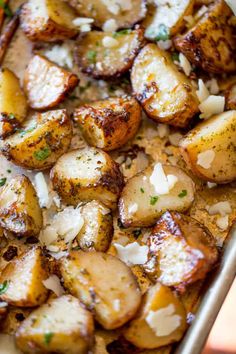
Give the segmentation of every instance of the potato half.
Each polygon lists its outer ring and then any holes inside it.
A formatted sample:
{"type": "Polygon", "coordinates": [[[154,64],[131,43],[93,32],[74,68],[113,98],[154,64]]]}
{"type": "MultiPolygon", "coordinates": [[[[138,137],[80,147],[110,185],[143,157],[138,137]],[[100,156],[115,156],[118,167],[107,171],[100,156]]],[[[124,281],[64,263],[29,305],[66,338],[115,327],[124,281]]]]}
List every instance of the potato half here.
{"type": "Polygon", "coordinates": [[[135,59],[131,74],[131,80],[134,93],[136,97],[142,105],[148,116],[156,121],[179,127],[186,127],[192,118],[198,111],[198,107],[199,103],[190,81],[183,73],[179,72],[177,67],[171,59],[168,53],[158,48],[157,44],[148,44],[143,48],[135,59]]]}
{"type": "Polygon", "coordinates": [[[11,305],[22,307],[35,307],[45,302],[48,294],[48,289],[45,288],[42,281],[48,278],[47,265],[46,260],[42,254],[41,248],[33,247],[8,263],[1,273],[0,278],[0,284],[6,284],[6,290],[0,297],[2,301],[5,301],[11,305]]]}
{"type": "Polygon", "coordinates": [[[11,136],[7,138],[1,148],[2,153],[10,160],[16,164],[32,170],[39,170],[46,169],[52,166],[60,156],[68,150],[72,136],[72,125],[70,119],[67,114],[66,110],[56,110],[43,113],[35,113],[23,124],[21,129],[11,136]]]}
{"type": "Polygon", "coordinates": [[[74,113],[74,119],[79,125],[85,138],[90,145],[100,148],[106,151],[114,150],[122,146],[127,142],[134,137],[139,127],[141,119],[141,108],[136,100],[131,97],[123,97],[121,98],[110,98],[105,100],[92,102],[76,109],[74,113]]]}
{"type": "Polygon", "coordinates": [[[23,122],[26,116],[27,112],[27,102],[24,93],[21,89],[19,80],[13,72],[6,68],[0,70],[0,137],[4,138],[5,137],[13,132],[18,124],[23,122]]]}
{"type": "Polygon", "coordinates": [[[52,300],[33,311],[26,320],[25,319],[17,330],[15,336],[17,347],[25,353],[31,354],[46,353],[77,354],[87,354],[93,342],[93,334],[94,328],[92,314],[84,308],[76,298],[70,295],[65,295],[52,300]]]}
{"type": "Polygon", "coordinates": [[[107,32],[91,31],[85,34],[81,35],[77,41],[77,45],[75,51],[75,60],[81,70],[97,79],[106,79],[117,78],[119,77],[130,69],[136,56],[144,43],[144,36],[143,29],[137,29],[133,30],[127,29],[116,33],[107,32]]]}
{"type": "Polygon", "coordinates": [[[165,40],[174,35],[182,29],[185,25],[185,21],[184,17],[192,14],[193,10],[194,0],[165,0],[167,1],[159,0],[155,0],[155,5],[150,6],[148,14],[146,18],[143,22],[144,27],[146,28],[145,33],[145,37],[150,40],[165,40]]]}
{"type": "Polygon", "coordinates": [[[105,0],[91,0],[87,1],[81,0],[67,0],[78,12],[79,16],[93,18],[94,20],[94,24],[98,27],[102,27],[104,23],[112,18],[116,21],[118,28],[127,28],[132,27],[136,23],[143,19],[146,13],[146,5],[144,0],[130,0],[126,1],[122,0],[113,1],[105,0]]]}
{"type": "Polygon", "coordinates": [[[194,199],[194,184],[190,177],[182,170],[179,167],[167,165],[156,164],[155,166],[150,166],[142,172],[129,179],[126,184],[121,194],[119,202],[119,213],[122,224],[126,227],[141,227],[153,225],[158,217],[167,210],[186,211],[191,205],[194,199]],[[160,194],[157,192],[157,188],[161,187],[164,183],[167,184],[166,179],[168,178],[174,178],[176,182],[173,187],[168,190],[168,186],[165,194],[160,194]],[[162,172],[156,175],[156,168],[163,168],[164,178],[162,172]],[[167,177],[171,175],[175,177],[167,177]]]}
{"type": "Polygon", "coordinates": [[[28,99],[29,104],[33,109],[38,110],[44,110],[55,107],[65,100],[68,94],[75,88],[79,81],[76,75],[62,68],[51,62],[45,58],[39,55],[35,55],[31,60],[28,65],[25,72],[24,79],[24,89],[28,99]]]}
{"type": "Polygon", "coordinates": [[[193,129],[181,140],[180,145],[181,153],[188,166],[195,175],[202,179],[218,183],[227,183],[236,179],[236,155],[235,151],[236,147],[236,110],[232,111],[228,111],[210,118],[207,120],[199,124],[193,129]]]}
{"type": "Polygon", "coordinates": [[[144,297],[142,305],[135,319],[131,321],[128,327],[124,332],[124,337],[138,348],[147,349],[152,349],[161,347],[165,345],[171,344],[181,339],[186,329],[186,313],[183,305],[170,289],[159,282],[148,290],[144,297]]]}
{"type": "Polygon", "coordinates": [[[123,186],[123,177],[116,162],[112,160],[108,154],[99,149],[93,148],[86,148],[82,149],[74,150],[62,156],[57,162],[51,171],[51,178],[54,188],[65,202],[76,206],[81,201],[86,201],[97,200],[101,202],[106,206],[113,209],[116,208],[116,204],[123,186]]]}
{"type": "Polygon", "coordinates": [[[200,279],[204,279],[206,275],[212,268],[218,258],[218,254],[214,238],[206,228],[194,219],[188,216],[182,215],[176,212],[166,212],[158,221],[153,230],[148,240],[149,248],[149,259],[145,267],[146,272],[154,279],[159,281],[166,286],[176,287],[180,290],[184,291],[186,286],[200,279]]]}
{"type": "Polygon", "coordinates": [[[208,72],[219,73],[234,72],[236,69],[235,53],[236,55],[236,44],[233,27],[229,26],[229,20],[233,15],[231,10],[224,0],[217,0],[214,4],[210,5],[208,10],[200,19],[195,26],[191,28],[185,33],[183,35],[179,35],[175,38],[174,43],[177,49],[183,53],[193,64],[200,67],[208,72]]]}
{"type": "Polygon", "coordinates": [[[78,32],[77,28],[73,25],[73,21],[76,17],[76,13],[62,0],[28,0],[23,6],[21,12],[21,26],[24,32],[29,39],[33,41],[39,41],[52,42],[65,39],[74,37],[78,32]]]}
{"type": "Polygon", "coordinates": [[[113,232],[113,219],[110,210],[103,206],[103,204],[99,202],[94,200],[85,204],[81,208],[81,214],[84,220],[84,224],[77,237],[77,240],[79,245],[83,251],[92,250],[100,251],[105,252],[109,247],[113,232]]]}
{"type": "Polygon", "coordinates": [[[7,184],[1,188],[0,195],[0,226],[14,233],[18,236],[33,236],[37,235],[40,231],[43,225],[42,212],[40,208],[37,195],[35,190],[30,180],[25,175],[19,175],[14,178],[7,184]]]}
{"type": "Polygon", "coordinates": [[[141,302],[141,294],[135,279],[129,267],[117,258],[102,252],[92,252],[72,251],[67,258],[60,259],[60,268],[65,287],[75,296],[76,296],[87,306],[95,311],[95,319],[106,329],[114,329],[119,327],[130,320],[135,314],[141,302]]]}

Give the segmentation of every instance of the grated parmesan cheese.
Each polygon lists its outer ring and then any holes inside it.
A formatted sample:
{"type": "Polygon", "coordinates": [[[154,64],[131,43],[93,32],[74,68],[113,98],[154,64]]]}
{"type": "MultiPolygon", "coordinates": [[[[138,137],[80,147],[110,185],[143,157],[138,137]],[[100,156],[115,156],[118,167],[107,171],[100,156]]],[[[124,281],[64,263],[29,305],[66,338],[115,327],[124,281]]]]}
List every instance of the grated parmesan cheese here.
{"type": "Polygon", "coordinates": [[[169,140],[172,145],[178,147],[179,145],[179,143],[183,136],[181,133],[177,132],[169,135],[169,140]]]}
{"type": "Polygon", "coordinates": [[[40,172],[36,174],[34,178],[36,192],[39,199],[39,203],[41,208],[50,208],[52,201],[49,195],[48,186],[43,173],[41,172],[40,172]]]}
{"type": "Polygon", "coordinates": [[[74,68],[73,67],[73,58],[71,48],[68,44],[65,43],[61,45],[55,45],[49,49],[45,51],[44,51],[43,55],[51,61],[59,65],[59,66],[66,67],[70,69],[74,68]]]}
{"type": "Polygon", "coordinates": [[[116,248],[117,254],[117,255],[120,259],[122,261],[128,265],[130,266],[135,265],[139,265],[144,264],[147,262],[148,258],[148,250],[149,252],[148,246],[140,246],[138,242],[135,242],[128,244],[125,246],[120,245],[122,244],[114,243],[114,247],[116,248]]]}
{"type": "Polygon", "coordinates": [[[203,152],[198,154],[197,159],[197,164],[205,169],[209,169],[210,168],[213,161],[215,157],[215,152],[212,150],[207,150],[203,152]]]}
{"type": "Polygon", "coordinates": [[[176,176],[172,175],[168,175],[166,176],[161,163],[157,163],[154,167],[152,175],[150,177],[150,183],[154,186],[155,190],[158,195],[163,195],[168,194],[173,187],[174,187],[178,180],[178,178],[176,176]]]}
{"type": "Polygon", "coordinates": [[[79,27],[82,25],[88,24],[92,24],[94,21],[95,20],[91,18],[87,18],[80,17],[76,18],[71,22],[76,26],[79,27]]]}
{"type": "Polygon", "coordinates": [[[104,32],[114,32],[118,29],[118,25],[115,19],[110,19],[108,20],[104,23],[102,28],[104,32]]]}
{"type": "Polygon", "coordinates": [[[196,92],[198,98],[201,104],[204,101],[208,98],[210,94],[207,87],[201,78],[200,80],[199,78],[198,83],[198,90],[196,92]]]}
{"type": "Polygon", "coordinates": [[[206,119],[210,117],[215,114],[219,114],[223,112],[224,111],[225,103],[225,97],[221,96],[210,95],[210,96],[199,105],[199,108],[202,113],[199,118],[206,119]]]}
{"type": "Polygon", "coordinates": [[[159,40],[157,43],[159,48],[163,50],[167,50],[171,48],[172,46],[172,40],[159,40]]]}
{"type": "Polygon", "coordinates": [[[217,95],[219,92],[220,91],[217,80],[215,78],[211,78],[213,79],[207,81],[206,84],[206,85],[209,90],[211,95],[217,95]]]}
{"type": "Polygon", "coordinates": [[[215,187],[218,185],[216,184],[217,183],[207,182],[207,187],[210,189],[215,187]]]}
{"type": "Polygon", "coordinates": [[[161,138],[167,137],[169,134],[169,126],[165,124],[158,124],[157,127],[158,136],[161,138]]]}
{"type": "Polygon", "coordinates": [[[219,202],[208,207],[208,213],[211,215],[215,215],[219,214],[224,217],[225,216],[228,214],[229,214],[233,211],[232,210],[230,203],[227,201],[221,201],[223,202],[219,202]]]}
{"type": "Polygon", "coordinates": [[[228,228],[229,224],[229,217],[230,216],[226,215],[218,218],[217,217],[216,224],[222,231],[224,231],[228,228]]]}
{"type": "Polygon", "coordinates": [[[102,41],[103,46],[107,48],[113,48],[118,46],[119,42],[114,38],[109,36],[105,36],[102,41]]]}
{"type": "Polygon", "coordinates": [[[179,63],[181,67],[186,75],[187,76],[189,76],[192,70],[191,64],[190,63],[186,57],[181,53],[179,55],[179,63]]]}
{"type": "Polygon", "coordinates": [[[54,292],[58,297],[64,294],[65,292],[62,286],[61,287],[60,279],[54,274],[47,278],[47,279],[42,281],[43,285],[48,289],[54,292]]]}

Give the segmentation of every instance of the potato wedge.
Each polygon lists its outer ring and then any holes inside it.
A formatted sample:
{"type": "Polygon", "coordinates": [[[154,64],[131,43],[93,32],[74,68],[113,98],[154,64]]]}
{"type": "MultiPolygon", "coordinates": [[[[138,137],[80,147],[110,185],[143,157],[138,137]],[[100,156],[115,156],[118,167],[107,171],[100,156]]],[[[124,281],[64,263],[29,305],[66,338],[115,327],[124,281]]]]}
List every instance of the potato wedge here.
{"type": "Polygon", "coordinates": [[[232,181],[236,178],[236,156],[235,152],[236,146],[236,111],[232,110],[215,116],[199,124],[186,135],[180,142],[181,153],[190,170],[201,179],[218,183],[226,183],[232,181]]]}
{"type": "Polygon", "coordinates": [[[120,0],[113,1],[105,0],[91,0],[87,1],[79,0],[67,0],[78,12],[79,16],[93,18],[96,27],[102,27],[105,22],[111,18],[115,20],[118,28],[127,28],[132,27],[136,23],[143,19],[146,13],[146,5],[144,0],[126,0],[128,1],[120,0]]]}
{"type": "Polygon", "coordinates": [[[177,67],[170,58],[169,54],[162,50],[155,44],[148,44],[143,48],[135,59],[131,74],[131,80],[134,93],[136,97],[140,102],[149,117],[159,122],[164,123],[178,127],[186,127],[192,118],[198,111],[198,107],[199,103],[190,81],[184,74],[179,72],[177,67]]]}
{"type": "Polygon", "coordinates": [[[69,117],[67,114],[66,110],[56,110],[43,113],[34,113],[23,125],[21,129],[11,136],[7,138],[1,148],[2,153],[10,160],[16,164],[32,170],[42,170],[51,167],[61,155],[67,151],[70,145],[72,134],[72,125],[69,117]]]}
{"type": "Polygon", "coordinates": [[[236,55],[236,44],[233,27],[229,26],[229,19],[234,15],[224,0],[217,0],[214,4],[210,5],[208,10],[197,23],[194,27],[190,28],[187,32],[182,35],[179,35],[175,38],[174,43],[177,49],[183,53],[193,64],[200,67],[208,72],[219,73],[234,72],[236,69],[235,53],[236,55]]]}
{"type": "Polygon", "coordinates": [[[17,347],[25,353],[33,354],[40,353],[49,353],[74,354],[86,354],[93,343],[93,332],[94,328],[92,314],[84,308],[76,298],[70,295],[65,295],[52,300],[33,311],[28,318],[24,320],[16,332],[15,337],[17,347]]]}
{"type": "Polygon", "coordinates": [[[30,180],[26,176],[22,175],[18,175],[2,188],[0,192],[0,226],[14,233],[18,236],[33,236],[37,235],[40,231],[43,225],[42,212],[40,208],[38,198],[35,190],[30,180]]]}
{"type": "Polygon", "coordinates": [[[236,84],[234,84],[228,90],[227,89],[225,93],[226,103],[226,109],[229,110],[236,110],[236,84]]]}
{"type": "Polygon", "coordinates": [[[141,227],[153,225],[158,217],[167,210],[186,211],[191,205],[194,199],[194,184],[190,177],[182,170],[179,167],[167,165],[162,165],[158,163],[154,166],[150,166],[143,171],[128,180],[121,194],[119,202],[119,213],[122,224],[126,227],[141,227]],[[168,187],[167,177],[176,181],[172,186],[168,187]],[[163,185],[166,185],[166,190],[162,190],[163,185]]]}
{"type": "Polygon", "coordinates": [[[0,295],[0,299],[14,306],[27,307],[32,307],[37,306],[45,302],[48,294],[48,289],[45,288],[42,281],[48,278],[47,265],[46,260],[42,254],[41,248],[33,247],[10,262],[2,271],[0,277],[0,284],[6,284],[6,291],[0,295]]]}
{"type": "Polygon", "coordinates": [[[69,38],[75,37],[78,31],[72,21],[76,18],[76,14],[71,7],[62,0],[28,0],[23,6],[21,13],[21,26],[26,36],[32,41],[37,41],[54,42],[59,40],[63,40],[69,38]]]}
{"type": "Polygon", "coordinates": [[[85,148],[83,149],[74,150],[62,156],[57,162],[51,171],[51,180],[53,184],[53,188],[57,191],[60,196],[67,204],[76,205],[81,201],[86,201],[97,200],[101,202],[107,207],[112,209],[116,208],[116,204],[123,185],[123,177],[116,162],[112,160],[108,154],[99,149],[93,148],[85,148]]]}
{"type": "Polygon", "coordinates": [[[45,58],[39,55],[35,55],[31,60],[25,72],[24,79],[24,89],[28,99],[29,104],[33,109],[38,110],[44,110],[52,108],[58,105],[63,102],[69,93],[75,88],[79,81],[77,76],[66,70],[56,65],[45,58]]]}
{"type": "Polygon", "coordinates": [[[135,136],[139,127],[141,120],[141,108],[136,100],[131,97],[124,97],[120,98],[110,98],[105,100],[92,102],[76,109],[74,113],[74,119],[79,125],[85,138],[90,145],[100,148],[106,151],[114,150],[122,146],[135,136]]]}
{"type": "Polygon", "coordinates": [[[119,77],[130,69],[136,56],[144,43],[144,33],[143,29],[138,29],[133,30],[128,29],[113,33],[107,32],[91,31],[85,34],[81,35],[77,41],[77,45],[75,51],[75,61],[84,73],[86,73],[97,79],[104,79],[117,78],[119,77]]]}
{"type": "Polygon", "coordinates": [[[165,40],[181,31],[185,24],[184,17],[193,13],[194,0],[173,0],[167,1],[159,0],[155,0],[155,7],[154,5],[150,7],[149,12],[146,18],[143,22],[145,29],[145,37],[150,40],[165,40]]]}
{"type": "Polygon", "coordinates": [[[165,285],[175,287],[180,291],[184,291],[186,286],[206,277],[206,274],[210,271],[217,260],[218,254],[214,238],[206,228],[194,219],[188,216],[183,215],[176,212],[166,212],[161,217],[153,229],[148,241],[149,247],[149,260],[145,266],[145,270],[153,279],[158,280],[165,285]]]}
{"type": "Polygon", "coordinates": [[[150,288],[144,297],[142,305],[135,319],[131,321],[128,328],[124,332],[124,337],[138,348],[147,349],[153,349],[161,347],[165,345],[171,344],[181,339],[186,329],[186,313],[183,305],[170,289],[160,283],[158,283],[150,288]]]}
{"type": "Polygon", "coordinates": [[[103,204],[95,200],[88,203],[81,207],[80,211],[82,216],[84,220],[84,224],[77,238],[78,243],[80,247],[83,251],[94,250],[103,252],[107,251],[108,247],[109,247],[113,232],[113,219],[110,210],[103,206],[103,204]]]}
{"type": "Polygon", "coordinates": [[[27,102],[24,93],[21,89],[19,80],[13,72],[6,68],[0,70],[0,138],[4,138],[8,135],[12,133],[18,125],[18,124],[23,122],[26,116],[27,112],[27,102]]]}
{"type": "Polygon", "coordinates": [[[64,285],[73,295],[78,297],[84,304],[95,311],[95,319],[106,329],[114,329],[119,327],[130,320],[135,314],[141,302],[141,294],[135,279],[129,267],[127,266],[117,258],[102,252],[92,252],[72,251],[67,258],[60,259],[60,268],[62,276],[64,280],[64,285]]]}

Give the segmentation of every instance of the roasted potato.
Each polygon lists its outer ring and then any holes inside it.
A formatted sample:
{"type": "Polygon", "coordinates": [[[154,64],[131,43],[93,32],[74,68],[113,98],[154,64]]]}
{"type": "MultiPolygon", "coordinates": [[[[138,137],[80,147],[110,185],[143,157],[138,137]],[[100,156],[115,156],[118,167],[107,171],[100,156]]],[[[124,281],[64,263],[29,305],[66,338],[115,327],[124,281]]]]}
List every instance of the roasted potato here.
{"type": "Polygon", "coordinates": [[[226,90],[225,94],[226,102],[226,106],[227,110],[236,110],[236,84],[232,85],[228,90],[226,90]]]}
{"type": "Polygon", "coordinates": [[[125,28],[132,27],[136,23],[143,19],[146,13],[146,5],[144,0],[131,0],[127,1],[119,0],[115,1],[103,0],[91,0],[87,1],[79,0],[67,0],[77,11],[80,16],[85,17],[93,17],[95,26],[102,27],[107,20],[114,19],[118,28],[125,28]]]}
{"type": "Polygon", "coordinates": [[[40,208],[38,198],[35,190],[33,186],[28,177],[22,175],[18,175],[2,188],[0,192],[0,226],[14,233],[18,236],[33,236],[38,234],[43,225],[42,212],[40,208]]]}
{"type": "Polygon", "coordinates": [[[77,299],[70,295],[65,295],[52,300],[33,311],[28,318],[24,320],[16,332],[15,337],[17,347],[25,353],[33,354],[40,353],[49,353],[74,354],[86,354],[93,343],[93,332],[94,328],[92,314],[83,307],[77,299]]]}
{"type": "Polygon", "coordinates": [[[188,166],[195,175],[202,179],[218,183],[226,183],[232,181],[236,178],[236,156],[235,152],[236,144],[236,110],[232,111],[228,111],[210,118],[207,120],[199,124],[193,129],[181,140],[180,145],[181,153],[188,166]]]}
{"type": "Polygon", "coordinates": [[[192,14],[193,10],[194,0],[170,0],[172,1],[155,0],[155,5],[150,6],[149,12],[146,18],[143,22],[144,27],[146,28],[145,33],[145,37],[150,40],[165,40],[169,39],[169,37],[174,35],[182,29],[185,25],[185,21],[184,17],[192,14]]]}
{"type": "Polygon", "coordinates": [[[94,250],[103,252],[107,251],[112,237],[113,231],[113,221],[112,216],[110,210],[103,206],[103,204],[99,202],[94,200],[82,206],[80,210],[82,216],[84,221],[84,224],[77,237],[78,244],[83,251],[94,250]]]}
{"type": "Polygon", "coordinates": [[[192,28],[182,35],[177,36],[174,41],[175,47],[180,51],[195,65],[200,67],[208,72],[217,73],[221,73],[234,72],[236,69],[236,62],[235,58],[236,50],[236,44],[233,27],[229,26],[229,20],[233,15],[231,10],[224,0],[217,0],[214,4],[210,5],[208,10],[192,28]]]}
{"type": "Polygon", "coordinates": [[[66,110],[56,110],[43,113],[35,113],[25,121],[21,129],[11,136],[6,139],[1,147],[1,151],[7,158],[16,164],[24,167],[28,169],[41,170],[51,167],[62,154],[68,150],[72,136],[72,125],[69,117],[67,114],[66,110]]]}
{"type": "Polygon", "coordinates": [[[186,285],[193,283],[200,279],[204,279],[206,275],[212,268],[218,258],[218,254],[214,238],[206,228],[194,219],[188,216],[183,215],[176,212],[165,212],[157,222],[148,240],[149,248],[149,259],[145,267],[146,272],[154,279],[159,280],[163,285],[175,287],[181,291],[185,290],[186,285]]]}
{"type": "Polygon", "coordinates": [[[6,290],[0,295],[0,299],[14,306],[27,307],[32,307],[37,306],[45,302],[48,294],[48,289],[45,288],[42,281],[48,278],[47,265],[42,253],[41,249],[37,247],[33,247],[8,263],[1,273],[0,278],[0,284],[6,284],[6,290]]]}
{"type": "Polygon", "coordinates": [[[81,35],[77,41],[77,45],[75,49],[75,61],[84,73],[86,73],[97,79],[107,79],[119,77],[130,69],[136,56],[144,43],[144,36],[143,29],[137,29],[131,30],[129,29],[114,33],[110,32],[91,31],[85,34],[81,35]]]}
{"type": "Polygon", "coordinates": [[[186,329],[186,313],[183,305],[177,297],[172,292],[169,288],[159,283],[150,288],[144,297],[142,305],[135,319],[131,321],[128,327],[124,332],[124,337],[138,348],[147,349],[152,349],[161,347],[165,345],[171,344],[181,339],[186,329]]]}
{"type": "Polygon", "coordinates": [[[69,38],[75,37],[78,31],[72,21],[76,18],[76,13],[63,0],[28,0],[23,6],[21,13],[21,26],[24,32],[28,38],[32,41],[39,41],[52,42],[69,38]]]}
{"type": "Polygon", "coordinates": [[[86,201],[97,200],[101,202],[107,207],[112,209],[116,208],[116,204],[123,185],[123,177],[116,162],[112,160],[108,154],[99,149],[93,148],[85,148],[83,149],[74,150],[62,156],[57,162],[51,171],[51,180],[53,184],[53,188],[57,191],[59,195],[67,204],[76,205],[81,201],[86,201]]]}
{"type": "Polygon", "coordinates": [[[156,121],[179,127],[186,127],[190,121],[194,114],[198,112],[198,107],[199,103],[195,92],[188,78],[183,73],[179,72],[177,67],[170,58],[169,54],[162,50],[155,44],[148,44],[143,48],[135,59],[131,74],[131,80],[134,93],[136,97],[142,105],[148,116],[156,121]]]}
{"type": "Polygon", "coordinates": [[[119,327],[130,320],[135,314],[141,302],[141,294],[135,279],[129,267],[127,266],[117,258],[102,252],[92,252],[72,251],[67,258],[60,259],[60,268],[62,276],[64,280],[64,285],[73,295],[78,297],[84,304],[95,311],[95,319],[106,329],[114,329],[119,327]]]}
{"type": "Polygon", "coordinates": [[[179,167],[167,165],[162,165],[158,163],[154,166],[150,166],[142,172],[129,179],[126,184],[121,194],[119,202],[119,213],[122,224],[126,227],[136,227],[149,226],[153,225],[158,217],[167,210],[186,211],[191,205],[194,199],[194,184],[190,177],[183,171],[179,167]],[[168,179],[172,179],[175,181],[173,185],[169,184],[168,179]]]}
{"type": "Polygon", "coordinates": [[[29,63],[24,76],[24,89],[28,99],[29,104],[33,109],[38,110],[43,110],[50,109],[58,105],[65,100],[66,96],[75,88],[78,83],[78,77],[74,74],[62,68],[51,62],[42,56],[38,55],[34,55],[29,63]]]}
{"type": "Polygon", "coordinates": [[[114,150],[122,146],[135,136],[139,127],[141,119],[141,108],[135,99],[130,97],[124,97],[120,98],[111,98],[101,101],[92,102],[76,109],[74,113],[74,119],[79,125],[85,138],[90,145],[100,148],[106,151],[114,150]]]}
{"type": "Polygon", "coordinates": [[[26,116],[27,112],[27,103],[26,98],[20,86],[19,80],[13,72],[6,68],[0,70],[0,138],[4,138],[8,135],[12,133],[18,125],[18,124],[23,122],[26,116]]]}

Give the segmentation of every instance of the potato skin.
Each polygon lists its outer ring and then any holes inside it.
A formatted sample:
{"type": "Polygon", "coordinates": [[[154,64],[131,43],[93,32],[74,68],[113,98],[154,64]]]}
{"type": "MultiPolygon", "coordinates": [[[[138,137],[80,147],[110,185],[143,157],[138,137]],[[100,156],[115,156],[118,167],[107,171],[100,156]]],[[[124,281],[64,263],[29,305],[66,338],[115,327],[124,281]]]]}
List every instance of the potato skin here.
{"type": "Polygon", "coordinates": [[[225,91],[226,105],[226,109],[229,110],[236,110],[236,84],[235,84],[230,87],[230,88],[225,91]]]}
{"type": "Polygon", "coordinates": [[[0,278],[0,283],[8,282],[8,287],[5,293],[3,293],[0,297],[2,301],[6,301],[10,305],[22,307],[34,307],[44,303],[48,295],[48,289],[45,288],[42,281],[48,278],[48,270],[46,261],[39,247],[33,247],[8,263],[1,273],[0,278]]]}
{"type": "Polygon", "coordinates": [[[236,111],[232,110],[212,117],[205,121],[200,123],[185,136],[180,142],[180,147],[181,153],[187,165],[195,175],[204,180],[219,183],[227,183],[236,179],[236,156],[235,152],[236,144],[236,111]],[[198,164],[198,158],[199,154],[209,150],[215,153],[214,158],[209,168],[205,168],[201,165],[198,164]]]}
{"type": "Polygon", "coordinates": [[[148,240],[149,250],[148,262],[145,266],[145,270],[151,278],[160,281],[163,285],[174,287],[183,292],[188,285],[206,277],[206,274],[210,271],[217,261],[218,254],[214,238],[206,228],[194,219],[188,216],[174,212],[165,212],[157,222],[148,240]]]}
{"type": "Polygon", "coordinates": [[[136,100],[130,97],[124,97],[120,98],[111,98],[100,101],[93,102],[80,107],[74,111],[74,121],[78,123],[87,142],[91,145],[102,149],[106,151],[110,151],[118,148],[122,146],[135,136],[141,121],[141,108],[136,100]]]}
{"type": "Polygon", "coordinates": [[[57,162],[51,171],[50,176],[54,188],[63,200],[68,204],[76,206],[81,201],[86,201],[97,200],[101,202],[109,208],[114,209],[116,208],[117,201],[124,183],[123,178],[118,165],[108,154],[99,149],[93,148],[82,149],[74,150],[62,156],[57,162]],[[68,170],[69,165],[72,173],[71,176],[68,170]]]}
{"type": "Polygon", "coordinates": [[[83,307],[77,299],[70,295],[64,295],[58,298],[49,300],[49,301],[32,312],[22,323],[15,333],[16,346],[25,353],[30,354],[56,353],[67,354],[87,354],[93,342],[93,335],[94,327],[92,314],[83,307]]]}
{"type": "Polygon", "coordinates": [[[5,140],[1,148],[2,153],[6,156],[7,159],[25,168],[35,170],[41,170],[46,169],[52,166],[60,156],[68,150],[72,137],[72,124],[66,110],[56,110],[43,113],[36,113],[25,122],[21,130],[17,132],[5,140]]]}
{"type": "Polygon", "coordinates": [[[182,35],[176,37],[174,40],[175,47],[180,51],[188,58],[190,62],[206,71],[218,74],[232,72],[236,71],[236,63],[235,59],[236,51],[236,42],[233,27],[230,26],[228,22],[233,15],[231,10],[224,0],[217,0],[214,4],[210,5],[208,10],[198,22],[195,26],[182,35]]]}
{"type": "Polygon", "coordinates": [[[23,176],[18,175],[2,188],[0,194],[0,226],[12,232],[18,236],[35,236],[39,233],[41,229],[43,224],[42,211],[41,211],[35,189],[30,181],[27,176],[21,175],[23,176]]]}
{"type": "Polygon", "coordinates": [[[45,110],[53,108],[57,106],[64,101],[68,94],[75,88],[79,81],[78,77],[74,74],[62,68],[51,62],[42,56],[37,54],[31,59],[25,72],[24,79],[24,90],[27,96],[30,107],[36,110],[45,110]]]}
{"type": "Polygon", "coordinates": [[[182,128],[187,126],[194,115],[199,111],[198,107],[199,103],[190,81],[184,74],[179,72],[176,66],[171,59],[168,53],[158,48],[157,44],[147,44],[139,53],[134,62],[131,73],[131,81],[134,94],[149,117],[158,122],[167,124],[182,128]]]}

